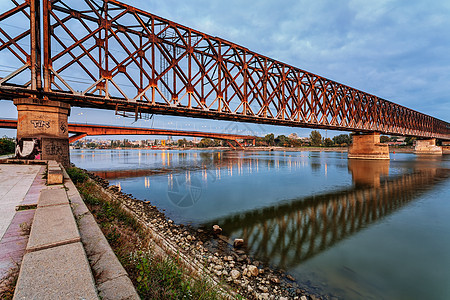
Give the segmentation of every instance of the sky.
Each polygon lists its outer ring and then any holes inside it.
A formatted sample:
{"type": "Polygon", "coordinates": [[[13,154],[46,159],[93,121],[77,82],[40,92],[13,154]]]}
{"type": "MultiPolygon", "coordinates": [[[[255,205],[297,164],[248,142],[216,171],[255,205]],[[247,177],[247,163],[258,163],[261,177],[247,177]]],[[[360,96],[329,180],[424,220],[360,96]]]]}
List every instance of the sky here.
{"type": "MultiPolygon", "coordinates": [[[[422,1],[379,0],[375,1],[359,0],[342,1],[324,0],[311,1],[299,0],[259,1],[235,0],[221,1],[192,0],[188,1],[167,0],[163,1],[125,0],[123,2],[176,22],[246,47],[253,51],[366,92],[429,115],[450,122],[450,0],[422,1]]],[[[232,128],[236,132],[263,135],[271,132],[286,135],[295,132],[300,136],[308,136],[311,130],[289,127],[236,124],[220,121],[163,116],[156,115],[151,121],[120,118],[110,111],[84,109],[73,107],[69,122],[104,124],[226,132],[232,128]]],[[[17,118],[16,108],[8,101],[0,101],[0,117],[17,118]]],[[[15,136],[14,130],[1,130],[0,134],[15,136]]],[[[322,135],[332,136],[340,132],[321,131],[322,135]]]]}

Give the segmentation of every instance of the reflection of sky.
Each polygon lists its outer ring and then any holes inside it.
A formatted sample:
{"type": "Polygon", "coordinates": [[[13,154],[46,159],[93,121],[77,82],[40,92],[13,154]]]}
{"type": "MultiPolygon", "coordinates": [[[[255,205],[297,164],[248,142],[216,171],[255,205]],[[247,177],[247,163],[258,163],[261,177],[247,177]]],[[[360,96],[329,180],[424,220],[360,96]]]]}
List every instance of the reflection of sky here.
{"type": "MultiPolygon", "coordinates": [[[[346,152],[316,152],[262,151],[257,152],[211,151],[119,150],[73,150],[70,158],[77,166],[91,170],[162,170],[166,172],[158,175],[111,179],[110,184],[120,184],[123,191],[132,194],[139,199],[148,200],[162,209],[177,222],[189,222],[200,223],[241,212],[275,205],[295,199],[327,193],[352,187],[352,176],[348,169],[346,152]]],[[[414,161],[414,154],[392,154],[388,174],[382,176],[394,176],[411,172],[417,167],[442,163],[433,161],[414,161]]]]}
{"type": "Polygon", "coordinates": [[[169,169],[171,172],[158,175],[110,180],[111,184],[120,184],[124,193],[131,193],[139,199],[145,199],[164,209],[169,216],[180,222],[202,222],[237,212],[268,206],[297,197],[320,193],[346,186],[351,186],[352,182],[345,163],[347,153],[323,152],[248,152],[192,151],[114,150],[76,150],[71,152],[71,159],[77,166],[91,170],[169,169]],[[177,203],[184,200],[184,204],[177,203]]]}

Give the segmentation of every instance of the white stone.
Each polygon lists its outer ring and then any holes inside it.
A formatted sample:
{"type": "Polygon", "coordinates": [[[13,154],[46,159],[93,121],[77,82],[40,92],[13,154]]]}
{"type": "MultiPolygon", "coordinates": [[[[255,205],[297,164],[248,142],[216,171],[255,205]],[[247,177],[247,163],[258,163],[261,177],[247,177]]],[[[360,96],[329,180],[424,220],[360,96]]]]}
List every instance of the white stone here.
{"type": "Polygon", "coordinates": [[[235,248],[237,248],[243,246],[244,242],[244,240],[242,239],[235,239],[233,244],[235,248]]]}
{"type": "Polygon", "coordinates": [[[249,265],[248,268],[248,274],[252,275],[250,276],[256,276],[254,277],[258,276],[259,272],[259,271],[257,267],[253,265],[249,265]]]}
{"type": "Polygon", "coordinates": [[[220,234],[222,231],[222,227],[221,229],[219,225],[213,225],[213,230],[214,234],[220,234]]]}
{"type": "Polygon", "coordinates": [[[230,273],[231,278],[234,280],[238,279],[240,277],[240,273],[239,271],[234,269],[234,271],[233,269],[230,273]]]}

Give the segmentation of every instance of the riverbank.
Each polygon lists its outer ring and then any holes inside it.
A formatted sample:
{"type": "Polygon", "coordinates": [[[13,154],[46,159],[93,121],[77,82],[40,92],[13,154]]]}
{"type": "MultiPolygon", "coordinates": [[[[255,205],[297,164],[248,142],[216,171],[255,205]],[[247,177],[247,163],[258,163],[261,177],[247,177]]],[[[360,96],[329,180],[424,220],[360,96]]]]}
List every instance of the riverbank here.
{"type": "Polygon", "coordinates": [[[294,278],[280,270],[275,270],[250,257],[245,248],[234,248],[226,236],[219,234],[214,234],[212,228],[201,228],[197,229],[180,224],[176,224],[150,203],[139,200],[130,195],[121,193],[116,186],[110,186],[108,181],[92,174],[87,173],[90,177],[88,186],[77,184],[80,192],[96,218],[114,250],[130,276],[140,294],[142,290],[142,260],[145,256],[130,256],[130,253],[149,253],[149,248],[163,256],[167,254],[166,258],[169,265],[181,267],[182,272],[193,278],[200,278],[200,285],[203,290],[210,290],[211,294],[208,299],[224,298],[224,294],[230,293],[232,298],[263,299],[322,299],[316,295],[308,295],[299,287],[294,278]],[[122,232],[122,228],[110,224],[110,219],[105,218],[105,214],[113,208],[117,203],[127,211],[142,229],[137,230],[131,227],[122,232]],[[136,239],[127,237],[134,232],[139,232],[139,239],[131,243],[134,247],[129,248],[127,241],[136,239]],[[213,283],[219,290],[209,289],[207,282],[213,283]],[[100,206],[100,201],[105,201],[100,206]]]}

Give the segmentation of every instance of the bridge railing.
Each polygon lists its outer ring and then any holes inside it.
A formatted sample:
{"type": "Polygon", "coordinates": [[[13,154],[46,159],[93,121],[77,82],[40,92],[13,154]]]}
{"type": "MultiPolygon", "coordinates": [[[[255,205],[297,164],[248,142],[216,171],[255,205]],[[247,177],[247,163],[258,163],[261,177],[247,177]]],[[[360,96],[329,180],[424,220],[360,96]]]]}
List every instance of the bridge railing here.
{"type": "Polygon", "coordinates": [[[292,126],[368,132],[376,131],[385,133],[450,139],[450,124],[391,102],[256,53],[236,44],[195,30],[114,0],[94,1],[43,0],[43,83],[44,95],[80,106],[99,106],[103,108],[136,112],[146,112],[292,126]]]}

